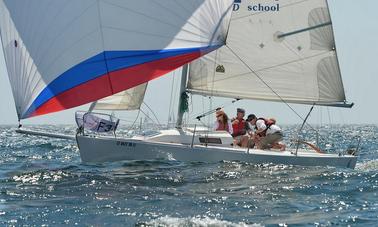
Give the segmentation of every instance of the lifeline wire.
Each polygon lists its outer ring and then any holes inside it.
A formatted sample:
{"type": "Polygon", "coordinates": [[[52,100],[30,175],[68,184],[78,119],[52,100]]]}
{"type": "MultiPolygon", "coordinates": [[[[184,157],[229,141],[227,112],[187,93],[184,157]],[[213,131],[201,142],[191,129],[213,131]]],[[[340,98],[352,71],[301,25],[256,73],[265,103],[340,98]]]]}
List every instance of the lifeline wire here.
{"type": "Polygon", "coordinates": [[[147,103],[143,101],[143,103],[151,112],[155,118],[158,124],[159,124],[159,128],[161,124],[158,119],[156,115],[152,109],[151,109],[147,103]]]}

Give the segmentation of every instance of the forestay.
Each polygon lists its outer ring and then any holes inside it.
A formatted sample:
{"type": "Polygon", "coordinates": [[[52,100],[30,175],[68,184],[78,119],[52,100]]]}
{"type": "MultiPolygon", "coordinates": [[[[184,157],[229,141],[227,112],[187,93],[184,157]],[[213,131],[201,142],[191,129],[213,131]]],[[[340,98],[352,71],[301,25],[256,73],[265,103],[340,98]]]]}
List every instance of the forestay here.
{"type": "Polygon", "coordinates": [[[166,0],[162,1],[142,0],[127,1],[119,0],[28,0],[0,0],[0,29],[5,58],[19,119],[35,116],[62,110],[98,100],[144,83],[167,73],[193,60],[218,48],[225,43],[232,7],[233,0],[206,0],[188,1],[166,0]]]}
{"type": "Polygon", "coordinates": [[[197,60],[190,64],[190,71],[188,89],[197,94],[226,97],[288,102],[305,104],[332,105],[344,105],[345,97],[335,46],[333,31],[328,6],[326,0],[313,0],[309,1],[297,0],[274,1],[243,0],[233,8],[238,10],[233,12],[227,39],[227,45],[197,60]],[[256,12],[250,9],[259,4],[263,6],[268,6],[279,11],[256,12]]]}

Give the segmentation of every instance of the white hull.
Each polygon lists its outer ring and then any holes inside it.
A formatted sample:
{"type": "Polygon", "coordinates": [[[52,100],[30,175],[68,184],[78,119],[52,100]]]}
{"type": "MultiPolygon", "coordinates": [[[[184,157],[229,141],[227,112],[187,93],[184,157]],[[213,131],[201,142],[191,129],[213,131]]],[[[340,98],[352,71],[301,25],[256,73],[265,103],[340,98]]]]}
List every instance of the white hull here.
{"type": "Polygon", "coordinates": [[[305,150],[299,150],[297,156],[288,151],[283,152],[252,149],[247,154],[247,149],[227,147],[196,145],[184,144],[160,142],[145,140],[131,138],[131,139],[103,137],[96,137],[77,135],[77,141],[82,161],[86,163],[97,163],[113,161],[128,160],[142,160],[165,159],[193,162],[207,162],[212,163],[222,161],[239,161],[257,164],[266,163],[308,166],[330,166],[346,168],[354,168],[358,157],[349,155],[342,156],[331,154],[321,154],[305,150]]]}

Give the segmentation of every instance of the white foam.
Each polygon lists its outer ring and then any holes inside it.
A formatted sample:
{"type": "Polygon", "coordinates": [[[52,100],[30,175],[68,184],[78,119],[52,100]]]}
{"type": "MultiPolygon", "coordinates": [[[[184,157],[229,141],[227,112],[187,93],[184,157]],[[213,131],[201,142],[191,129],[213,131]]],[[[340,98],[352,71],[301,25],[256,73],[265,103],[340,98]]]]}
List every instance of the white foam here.
{"type": "Polygon", "coordinates": [[[222,220],[215,219],[207,217],[201,217],[203,218],[196,217],[178,218],[176,217],[164,216],[140,225],[140,226],[163,227],[165,226],[176,227],[224,227],[258,227],[263,226],[259,224],[247,224],[242,222],[236,223],[231,222],[222,220]]]}
{"type": "Polygon", "coordinates": [[[364,162],[360,163],[357,163],[356,168],[358,170],[367,171],[378,170],[378,160],[371,160],[369,161],[364,162]]]}

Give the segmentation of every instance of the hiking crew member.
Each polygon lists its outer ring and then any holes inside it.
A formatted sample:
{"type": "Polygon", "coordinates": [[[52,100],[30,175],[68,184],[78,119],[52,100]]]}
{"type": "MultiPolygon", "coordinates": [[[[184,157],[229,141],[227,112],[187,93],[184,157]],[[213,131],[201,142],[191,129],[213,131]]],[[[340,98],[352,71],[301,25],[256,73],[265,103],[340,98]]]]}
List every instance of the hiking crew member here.
{"type": "Polygon", "coordinates": [[[249,129],[247,122],[244,119],[245,114],[245,110],[241,108],[237,108],[237,115],[235,119],[233,119],[232,124],[233,132],[232,136],[234,137],[234,145],[237,145],[243,147],[247,147],[248,141],[248,137],[246,134],[249,129]]]}
{"type": "Polygon", "coordinates": [[[252,114],[248,116],[248,119],[253,119],[249,122],[254,126],[255,126],[256,131],[254,139],[254,141],[258,149],[268,149],[272,148],[279,149],[282,151],[287,147],[279,142],[283,140],[283,135],[282,131],[280,127],[276,125],[276,120],[274,119],[257,118],[254,114],[252,114]]]}
{"type": "Polygon", "coordinates": [[[228,117],[224,112],[224,111],[220,109],[216,111],[216,120],[214,124],[214,128],[212,128],[216,131],[226,131],[231,134],[233,133],[233,128],[230,121],[229,121],[228,117]]]}
{"type": "Polygon", "coordinates": [[[269,148],[279,149],[282,151],[283,151],[287,148],[286,147],[284,144],[280,143],[283,139],[283,134],[281,128],[275,124],[273,124],[269,126],[269,127],[266,131],[266,136],[261,139],[260,143],[261,149],[271,149],[269,148]]]}
{"type": "Polygon", "coordinates": [[[255,129],[254,124],[253,126],[251,122],[254,118],[254,116],[255,115],[251,114],[247,117],[246,121],[248,125],[249,130],[247,131],[248,137],[248,145],[250,148],[254,148],[255,144],[254,139],[255,141],[255,129]]]}

